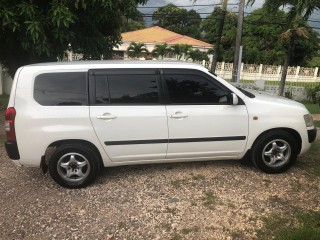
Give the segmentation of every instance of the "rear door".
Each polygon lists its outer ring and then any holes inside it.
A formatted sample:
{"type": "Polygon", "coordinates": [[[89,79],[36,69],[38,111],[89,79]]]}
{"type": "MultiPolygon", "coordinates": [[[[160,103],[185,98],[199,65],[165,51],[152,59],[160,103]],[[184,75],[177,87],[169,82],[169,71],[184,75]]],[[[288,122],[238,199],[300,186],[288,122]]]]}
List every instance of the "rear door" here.
{"type": "Polygon", "coordinates": [[[215,158],[219,159],[230,158],[235,158],[242,154],[246,145],[248,133],[248,115],[246,107],[242,101],[237,105],[231,105],[231,91],[212,77],[198,70],[164,69],[162,75],[163,83],[166,87],[167,91],[166,93],[169,100],[167,107],[169,135],[169,142],[167,156],[168,159],[215,158]]]}
{"type": "Polygon", "coordinates": [[[128,162],[164,159],[166,155],[168,140],[168,134],[166,110],[165,105],[161,103],[160,79],[156,69],[118,69],[112,70],[92,70],[89,72],[90,110],[90,116],[95,132],[109,157],[113,162],[128,162]]]}

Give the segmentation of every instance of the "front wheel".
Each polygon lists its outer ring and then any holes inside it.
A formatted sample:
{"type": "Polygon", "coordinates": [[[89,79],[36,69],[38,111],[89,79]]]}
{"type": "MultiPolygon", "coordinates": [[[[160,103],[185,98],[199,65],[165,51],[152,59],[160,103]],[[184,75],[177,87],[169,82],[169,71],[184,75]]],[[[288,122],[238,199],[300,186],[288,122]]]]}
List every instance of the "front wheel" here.
{"type": "Polygon", "coordinates": [[[296,141],[291,134],[285,131],[281,130],[275,130],[267,133],[259,137],[252,147],[252,152],[251,159],[255,166],[262,171],[268,173],[281,173],[285,171],[293,165],[296,160],[298,153],[298,146],[296,141]]]}
{"type": "Polygon", "coordinates": [[[99,168],[99,160],[95,151],[86,145],[82,144],[73,144],[71,143],[59,146],[58,146],[56,150],[51,157],[49,164],[49,172],[52,178],[59,184],[64,187],[71,188],[79,188],[84,187],[91,183],[96,176],[98,172],[99,168]]]}

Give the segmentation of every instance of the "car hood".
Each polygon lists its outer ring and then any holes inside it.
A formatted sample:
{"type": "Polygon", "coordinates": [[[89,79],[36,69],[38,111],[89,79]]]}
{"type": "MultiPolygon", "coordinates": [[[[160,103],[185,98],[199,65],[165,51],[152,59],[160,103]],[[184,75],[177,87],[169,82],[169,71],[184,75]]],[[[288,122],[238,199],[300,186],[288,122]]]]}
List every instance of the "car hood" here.
{"type": "Polygon", "coordinates": [[[259,101],[267,102],[271,102],[275,104],[288,105],[292,106],[293,107],[301,108],[305,109],[305,106],[302,104],[293,100],[283,97],[264,92],[252,90],[247,90],[247,89],[245,90],[255,95],[255,99],[259,101]]]}

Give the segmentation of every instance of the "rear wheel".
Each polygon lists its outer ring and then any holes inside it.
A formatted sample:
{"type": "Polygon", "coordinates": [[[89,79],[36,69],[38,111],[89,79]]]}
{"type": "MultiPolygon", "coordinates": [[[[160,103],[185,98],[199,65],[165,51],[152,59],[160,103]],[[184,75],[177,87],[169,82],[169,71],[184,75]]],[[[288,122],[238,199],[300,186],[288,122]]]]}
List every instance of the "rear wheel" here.
{"type": "Polygon", "coordinates": [[[49,162],[49,170],[50,174],[55,181],[59,184],[64,187],[71,188],[79,188],[84,187],[91,183],[94,179],[98,173],[99,169],[99,160],[96,152],[86,145],[84,144],[74,144],[70,143],[59,146],[56,150],[52,155],[49,162]]]}
{"type": "Polygon", "coordinates": [[[296,141],[292,135],[285,131],[281,130],[274,130],[263,135],[259,137],[253,146],[252,151],[251,159],[255,166],[264,172],[269,173],[280,173],[285,171],[293,165],[296,160],[298,153],[298,145],[296,141]]]}

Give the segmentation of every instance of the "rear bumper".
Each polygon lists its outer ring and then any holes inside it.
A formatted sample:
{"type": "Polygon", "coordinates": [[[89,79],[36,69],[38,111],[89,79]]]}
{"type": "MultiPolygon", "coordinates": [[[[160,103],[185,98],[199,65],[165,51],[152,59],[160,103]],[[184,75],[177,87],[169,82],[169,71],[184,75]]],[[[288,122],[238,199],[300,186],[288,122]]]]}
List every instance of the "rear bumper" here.
{"type": "Polygon", "coordinates": [[[315,139],[317,134],[317,130],[315,127],[314,129],[308,130],[308,137],[309,143],[315,142],[314,141],[315,139]]]}
{"type": "Polygon", "coordinates": [[[15,160],[19,160],[20,158],[20,157],[17,144],[16,142],[5,142],[5,145],[6,151],[10,159],[15,160]]]}

